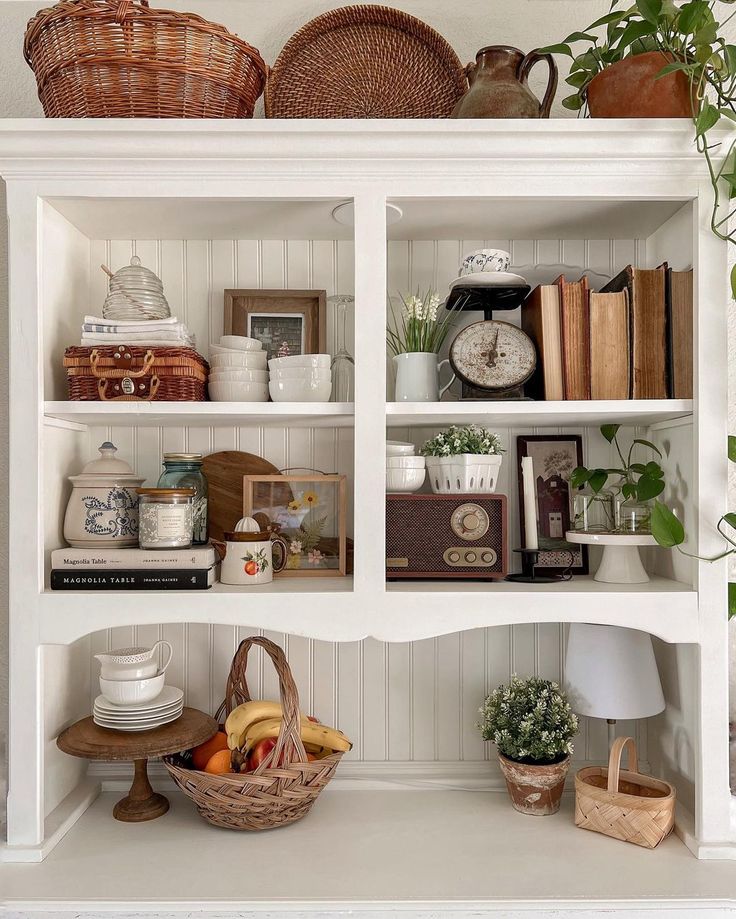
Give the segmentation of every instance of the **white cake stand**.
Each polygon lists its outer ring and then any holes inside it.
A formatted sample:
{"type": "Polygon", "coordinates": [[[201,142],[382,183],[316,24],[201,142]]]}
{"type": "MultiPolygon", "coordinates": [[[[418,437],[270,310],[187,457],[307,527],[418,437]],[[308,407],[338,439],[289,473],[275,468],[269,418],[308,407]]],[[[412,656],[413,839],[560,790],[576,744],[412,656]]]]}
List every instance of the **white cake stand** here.
{"type": "Polygon", "coordinates": [[[654,537],[649,534],[624,534],[577,531],[567,531],[565,538],[569,543],[602,546],[604,551],[599,567],[594,577],[596,581],[608,583],[637,584],[649,582],[649,577],[642,564],[639,552],[639,546],[657,546],[654,537]]]}

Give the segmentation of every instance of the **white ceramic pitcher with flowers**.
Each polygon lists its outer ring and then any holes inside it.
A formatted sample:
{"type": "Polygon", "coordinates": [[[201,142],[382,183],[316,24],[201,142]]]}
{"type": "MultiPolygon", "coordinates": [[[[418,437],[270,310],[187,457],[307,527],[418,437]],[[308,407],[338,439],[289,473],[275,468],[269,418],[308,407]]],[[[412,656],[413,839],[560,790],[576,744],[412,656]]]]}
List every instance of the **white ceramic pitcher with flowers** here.
{"type": "Polygon", "coordinates": [[[387,326],[387,339],[389,348],[393,351],[393,362],[396,370],[395,401],[426,402],[438,401],[447,390],[454,379],[454,374],[446,385],[440,388],[440,374],[443,367],[450,365],[448,360],[439,361],[437,356],[450,330],[454,317],[453,310],[440,310],[441,302],[438,296],[431,291],[423,296],[401,297],[401,309],[399,315],[393,314],[393,322],[387,326]]]}

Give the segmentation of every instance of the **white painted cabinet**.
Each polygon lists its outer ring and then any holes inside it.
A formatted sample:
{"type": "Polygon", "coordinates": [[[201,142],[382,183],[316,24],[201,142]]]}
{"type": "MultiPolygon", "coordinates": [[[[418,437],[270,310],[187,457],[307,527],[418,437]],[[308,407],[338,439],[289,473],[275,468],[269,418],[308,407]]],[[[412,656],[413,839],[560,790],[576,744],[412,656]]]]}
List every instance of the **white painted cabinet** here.
{"type": "MultiPolygon", "coordinates": [[[[517,583],[384,582],[384,453],[385,436],[417,441],[453,421],[479,421],[500,432],[507,453],[499,489],[509,496],[510,545],[519,544],[515,436],[537,432],[580,433],[588,463],[611,464],[610,451],[596,429],[603,422],[619,422],[659,443],[693,551],[713,555],[721,545],[713,524],[726,508],[726,252],[709,231],[710,186],[687,127],[668,122],[62,122],[0,121],[0,171],[7,184],[10,274],[11,593],[8,842],[2,859],[38,861],[76,820],[97,792],[100,773],[55,751],[57,730],[88,711],[97,675],[89,659],[94,649],[166,636],[176,647],[169,678],[185,688],[190,705],[215,709],[237,640],[260,629],[286,645],[304,699],[357,740],[349,775],[389,775],[451,774],[459,785],[488,755],[474,729],[475,709],[486,691],[515,672],[562,676],[566,623],[588,621],[636,627],[655,634],[668,707],[661,717],[633,726],[651,768],[676,783],[684,809],[678,828],[692,851],[703,857],[734,857],[736,848],[728,775],[726,567],[647,549],[648,585],[606,585],[586,577],[533,590],[517,583]],[[549,281],[564,267],[609,276],[629,263],[695,268],[695,398],[691,401],[395,404],[385,350],[386,293],[448,287],[464,252],[484,244],[510,246],[514,266],[549,281]],[[60,545],[67,481],[110,438],[140,475],[156,480],[162,451],[241,449],[262,454],[280,467],[307,466],[348,474],[355,570],[351,579],[283,580],[249,591],[220,585],[205,593],[52,593],[48,588],[49,552],[60,545]],[[106,283],[99,264],[120,268],[133,253],[162,277],[172,311],[190,326],[204,355],[223,331],[222,290],[231,287],[315,287],[356,296],[349,346],[357,359],[355,404],[67,403],[62,350],[78,341],[81,317],[99,311],[106,283]],[[355,201],[355,229],[333,222],[331,209],[346,199],[355,201]],[[399,203],[404,219],[386,228],[385,202],[399,203]]],[[[580,761],[605,757],[605,728],[591,721],[577,741],[580,761]]],[[[275,692],[274,676],[259,666],[254,683],[266,696],[275,692]]],[[[327,341],[334,352],[335,332],[331,316],[327,341]]]]}

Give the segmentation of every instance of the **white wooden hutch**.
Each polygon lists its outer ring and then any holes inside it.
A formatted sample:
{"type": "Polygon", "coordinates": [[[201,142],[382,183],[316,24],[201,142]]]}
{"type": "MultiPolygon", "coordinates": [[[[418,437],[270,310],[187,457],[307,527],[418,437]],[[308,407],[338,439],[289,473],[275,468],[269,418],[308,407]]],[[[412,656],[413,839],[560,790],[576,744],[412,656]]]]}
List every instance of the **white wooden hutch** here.
{"type": "MultiPolygon", "coordinates": [[[[589,462],[608,462],[598,425],[617,421],[657,442],[664,452],[671,501],[683,515],[691,550],[714,555],[723,545],[713,525],[727,507],[727,250],[710,232],[711,187],[687,125],[664,121],[336,122],[0,121],[0,173],[7,184],[10,292],[10,716],[6,862],[40,862],[57,846],[80,845],[103,862],[70,863],[62,873],[110,883],[103,858],[141,857],[145,841],[219,853],[278,853],[281,877],[310,873],[296,853],[310,822],[263,837],[235,836],[207,827],[183,800],[169,817],[133,829],[89,808],[101,790],[119,787],[120,774],[60,755],[53,742],[60,728],[87,713],[96,677],[89,655],[100,646],[167,635],[178,640],[179,676],[192,704],[216,706],[237,637],[262,628],[285,641],[304,696],[357,738],[356,755],[311,816],[316,860],[323,827],[336,850],[355,803],[335,804],[339,783],[374,794],[365,833],[373,850],[394,846],[416,811],[430,809],[438,822],[478,845],[477,813],[488,800],[457,798],[465,788],[501,790],[495,767],[475,735],[475,710],[485,691],[513,669],[562,675],[565,623],[588,621],[634,627],[654,634],[668,710],[645,724],[634,725],[650,769],[675,783],[681,801],[677,835],[702,860],[736,858],[736,817],[729,788],[726,563],[704,564],[664,550],[647,550],[651,583],[631,586],[600,584],[587,577],[534,589],[517,583],[386,582],[384,575],[384,442],[387,435],[420,440],[445,423],[475,420],[501,432],[508,452],[500,490],[509,494],[510,544],[519,545],[515,436],[534,432],[581,433],[589,462]],[[386,291],[447,286],[462,253],[485,242],[511,244],[514,266],[532,265],[551,281],[562,264],[609,274],[627,264],[693,266],[696,275],[694,401],[392,403],[385,344],[386,291]],[[68,480],[109,437],[141,475],[156,479],[162,448],[239,449],[265,453],[279,465],[331,467],[348,473],[356,570],[350,579],[286,579],[253,591],[217,586],[206,593],[50,592],[49,551],[59,546],[68,480]],[[78,343],[80,317],[99,308],[105,287],[100,261],[119,269],[134,251],[163,278],[174,313],[191,325],[204,356],[222,332],[222,290],[226,287],[316,287],[355,295],[355,404],[67,403],[61,359],[65,346],[78,343]],[[333,223],[332,208],[353,199],[355,229],[333,223]],[[398,202],[405,217],[386,229],[385,201],[398,202]],[[425,789],[432,802],[419,805],[401,786],[425,789]]],[[[629,847],[571,829],[569,813],[529,826],[499,794],[484,823],[489,838],[512,845],[522,831],[527,856],[568,848],[570,877],[582,853],[627,875],[652,871],[658,856],[629,847]]],[[[31,903],[57,853],[35,868],[2,867],[0,887],[31,903]]],[[[412,876],[436,903],[434,861],[409,845],[412,876]]],[[[604,727],[590,724],[579,752],[581,760],[605,757],[604,727]]],[[[351,877],[348,844],[329,871],[351,877]]],[[[260,898],[243,887],[239,899],[244,910],[260,898]]],[[[334,895],[347,908],[354,904],[348,887],[334,895]]],[[[174,900],[163,879],[161,898],[174,900]]]]}

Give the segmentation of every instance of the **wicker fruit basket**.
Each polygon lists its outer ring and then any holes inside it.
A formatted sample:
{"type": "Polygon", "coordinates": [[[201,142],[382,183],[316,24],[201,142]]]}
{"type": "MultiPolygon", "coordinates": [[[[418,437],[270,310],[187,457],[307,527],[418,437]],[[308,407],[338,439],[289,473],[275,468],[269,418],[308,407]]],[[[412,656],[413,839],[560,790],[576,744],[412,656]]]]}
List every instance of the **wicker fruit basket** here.
{"type": "Polygon", "coordinates": [[[148,0],[65,0],[41,11],[27,25],[23,54],[36,75],[39,96],[47,117],[250,118],[264,86],[267,67],[256,49],[221,26],[193,14],[149,8],[148,0]]]}
{"type": "Polygon", "coordinates": [[[638,759],[635,741],[630,737],[618,737],[611,747],[608,768],[588,767],[579,770],[575,778],[575,825],[647,848],[654,848],[671,833],[674,827],[675,789],[669,783],[638,772],[638,759]],[[625,747],[628,747],[628,770],[620,771],[620,761],[625,747]]]}
{"type": "Polygon", "coordinates": [[[187,768],[177,756],[164,757],[165,766],[182,792],[192,799],[202,817],[215,826],[231,829],[257,831],[285,826],[304,817],[334,774],[343,754],[336,752],[317,760],[309,761],[300,735],[300,718],[298,692],[285,655],[279,647],[265,637],[251,637],[242,641],[234,657],[227,683],[226,696],[216,715],[218,720],[228,715],[237,705],[251,700],[246,679],[246,668],[249,651],[253,645],[258,645],[270,656],[279,677],[283,719],[275,748],[253,772],[217,775],[187,768]]]}
{"type": "Polygon", "coordinates": [[[87,347],[75,346],[66,349],[63,362],[67,374],[69,399],[73,401],[205,401],[209,366],[205,359],[191,348],[157,348],[114,346],[87,347]]]}

